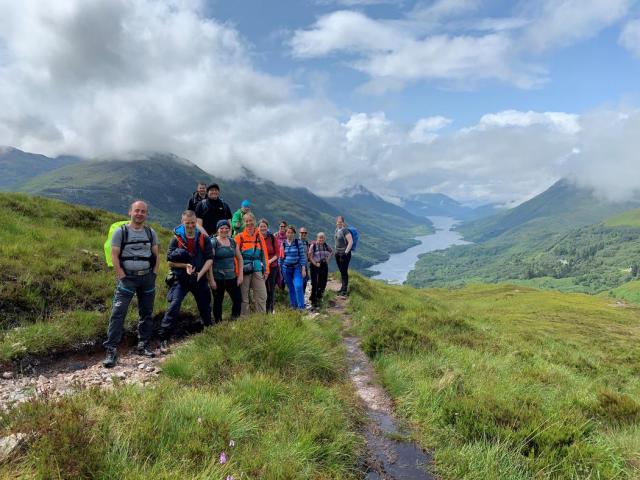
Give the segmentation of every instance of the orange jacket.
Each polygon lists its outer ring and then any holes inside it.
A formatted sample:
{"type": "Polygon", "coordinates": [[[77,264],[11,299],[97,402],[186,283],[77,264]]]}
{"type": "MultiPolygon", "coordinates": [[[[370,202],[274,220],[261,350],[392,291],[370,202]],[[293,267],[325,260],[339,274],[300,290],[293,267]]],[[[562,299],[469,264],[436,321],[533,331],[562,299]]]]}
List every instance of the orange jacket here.
{"type": "Polygon", "coordinates": [[[268,259],[267,247],[264,238],[257,229],[255,229],[253,235],[249,235],[246,229],[235,236],[235,240],[242,254],[246,251],[253,251],[254,247],[257,253],[261,253],[261,259],[265,269],[265,273],[268,274],[270,270],[268,259]]]}

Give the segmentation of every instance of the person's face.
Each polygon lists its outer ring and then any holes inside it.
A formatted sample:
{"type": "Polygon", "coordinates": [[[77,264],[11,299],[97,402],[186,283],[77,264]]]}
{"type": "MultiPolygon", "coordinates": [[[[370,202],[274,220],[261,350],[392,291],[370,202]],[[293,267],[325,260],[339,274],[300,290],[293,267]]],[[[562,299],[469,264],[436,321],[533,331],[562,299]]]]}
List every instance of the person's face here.
{"type": "Polygon", "coordinates": [[[251,232],[255,229],[255,221],[253,218],[249,217],[246,217],[244,218],[245,228],[251,232]]]}
{"type": "Polygon", "coordinates": [[[267,235],[268,229],[267,225],[265,223],[261,223],[259,226],[259,230],[262,235],[265,236],[267,235]]]}
{"type": "Polygon", "coordinates": [[[282,222],[279,226],[279,231],[283,233],[287,232],[286,231],[286,229],[287,225],[283,223],[282,222]]]}
{"type": "Polygon", "coordinates": [[[317,242],[320,246],[321,245],[325,243],[325,236],[323,235],[318,235],[317,238],[317,242]]]}
{"type": "Polygon", "coordinates": [[[220,192],[218,189],[212,188],[207,191],[207,195],[209,199],[214,200],[218,199],[219,197],[220,192]]]}
{"type": "Polygon", "coordinates": [[[191,216],[186,218],[186,216],[182,218],[185,229],[188,235],[192,235],[194,233],[196,226],[196,217],[191,216]]]}
{"type": "Polygon", "coordinates": [[[338,228],[342,228],[344,225],[344,221],[342,217],[337,217],[336,220],[336,225],[338,228]]]}
{"type": "Polygon", "coordinates": [[[144,223],[146,219],[148,214],[147,207],[143,202],[135,202],[131,207],[129,211],[130,218],[133,223],[140,224],[144,223]]]}
{"type": "Polygon", "coordinates": [[[295,235],[294,231],[290,229],[287,229],[286,232],[286,237],[288,241],[292,241],[294,239],[295,235]]]}
{"type": "Polygon", "coordinates": [[[218,230],[218,234],[223,238],[227,237],[230,231],[230,230],[229,226],[225,225],[222,225],[218,230]]]}
{"type": "Polygon", "coordinates": [[[241,210],[243,214],[246,213],[250,211],[250,207],[241,207],[241,210]]]}
{"type": "Polygon", "coordinates": [[[301,229],[300,232],[300,236],[302,240],[307,240],[308,233],[305,229],[301,229]]]}
{"type": "Polygon", "coordinates": [[[206,186],[204,185],[198,185],[197,188],[197,193],[202,197],[204,197],[206,194],[206,186]]]}

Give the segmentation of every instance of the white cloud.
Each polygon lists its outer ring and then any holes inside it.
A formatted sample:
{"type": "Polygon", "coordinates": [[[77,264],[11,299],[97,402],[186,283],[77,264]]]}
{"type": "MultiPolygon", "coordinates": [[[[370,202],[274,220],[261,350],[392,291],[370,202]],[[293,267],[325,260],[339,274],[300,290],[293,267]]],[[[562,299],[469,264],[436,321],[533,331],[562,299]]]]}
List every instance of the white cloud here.
{"type": "Polygon", "coordinates": [[[622,46],[628,50],[636,56],[640,58],[640,19],[636,19],[628,22],[624,27],[621,34],[619,38],[619,42],[622,46]]]}
{"type": "Polygon", "coordinates": [[[531,2],[527,4],[531,11],[526,14],[532,21],[524,29],[522,41],[525,47],[533,49],[537,53],[553,48],[568,46],[584,39],[593,37],[603,29],[619,21],[628,13],[632,0],[546,0],[542,2],[531,2]]]}
{"type": "MultiPolygon", "coordinates": [[[[289,80],[260,72],[252,63],[247,46],[235,28],[204,17],[198,3],[164,2],[153,0],[82,0],[54,2],[0,0],[0,43],[4,45],[0,70],[0,143],[47,154],[69,153],[90,156],[112,156],[128,150],[168,151],[190,159],[217,176],[238,176],[242,165],[280,184],[308,186],[317,193],[334,194],[356,183],[388,196],[436,189],[466,201],[510,202],[539,191],[567,173],[614,196],[629,196],[640,182],[635,154],[640,150],[640,115],[639,111],[597,112],[579,117],[570,113],[505,111],[485,115],[471,128],[443,130],[452,120],[439,116],[424,118],[412,125],[395,124],[382,112],[371,114],[355,112],[342,119],[337,116],[337,107],[320,98],[299,98],[289,80]]],[[[361,38],[339,27],[334,40],[326,38],[317,45],[301,41],[302,52],[331,52],[345,43],[356,51],[366,50],[378,56],[370,59],[367,68],[378,68],[393,80],[393,65],[401,66],[401,57],[416,48],[423,62],[435,57],[438,65],[425,65],[431,76],[462,75],[474,65],[484,65],[508,79],[514,72],[473,43],[492,36],[454,37],[442,34],[424,40],[406,39],[394,24],[383,24],[363,16],[349,17],[366,26],[372,22],[380,35],[361,38]],[[474,47],[481,60],[466,58],[464,49],[474,47]],[[442,60],[428,48],[451,56],[442,60]]],[[[404,70],[402,75],[420,78],[422,74],[404,70]]]]}

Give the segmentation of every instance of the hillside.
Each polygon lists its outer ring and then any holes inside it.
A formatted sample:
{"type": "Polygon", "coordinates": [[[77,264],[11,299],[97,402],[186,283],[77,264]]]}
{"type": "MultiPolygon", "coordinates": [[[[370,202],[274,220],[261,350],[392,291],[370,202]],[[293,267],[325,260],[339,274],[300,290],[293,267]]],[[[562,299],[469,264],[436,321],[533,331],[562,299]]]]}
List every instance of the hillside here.
{"type": "Polygon", "coordinates": [[[463,224],[458,229],[464,236],[466,240],[478,243],[504,236],[522,236],[533,235],[537,237],[550,233],[562,232],[574,228],[594,224],[614,215],[640,206],[640,202],[632,201],[621,203],[614,203],[596,197],[591,190],[577,186],[566,180],[560,180],[544,192],[514,208],[497,215],[463,224]]]}
{"type": "Polygon", "coordinates": [[[0,146],[0,169],[3,173],[0,177],[0,189],[11,189],[26,181],[34,176],[48,172],[64,166],[74,164],[81,161],[79,158],[70,156],[62,156],[54,158],[50,158],[43,155],[29,153],[10,147],[6,147],[0,146]]]}
{"type": "Polygon", "coordinates": [[[362,336],[362,346],[374,361],[379,374],[395,402],[396,408],[416,430],[415,437],[421,444],[434,449],[437,478],[486,480],[579,479],[638,479],[640,472],[640,308],[622,307],[610,299],[584,295],[542,291],[510,285],[478,285],[452,290],[418,290],[408,287],[387,286],[356,277],[350,303],[353,319],[353,331],[362,336]]]}
{"type": "Polygon", "coordinates": [[[380,199],[386,205],[387,213],[380,217],[376,211],[358,207],[351,211],[342,204],[335,205],[303,188],[292,188],[247,178],[239,180],[218,180],[187,160],[172,155],[160,154],[142,154],[131,160],[88,161],[58,169],[43,175],[36,176],[20,186],[18,190],[74,203],[86,205],[124,214],[131,201],[137,198],[148,200],[150,207],[150,218],[170,228],[176,224],[198,180],[216,181],[221,185],[223,199],[228,202],[234,211],[245,197],[254,203],[254,212],[258,218],[265,217],[273,224],[283,218],[297,226],[305,225],[312,233],[323,230],[331,235],[335,227],[335,215],[343,214],[360,230],[363,239],[353,260],[354,268],[363,268],[388,258],[389,253],[401,251],[417,243],[413,239],[416,235],[428,233],[429,228],[426,220],[413,216],[403,210],[380,199]],[[389,225],[394,225],[398,234],[393,239],[388,236],[389,225]]]}
{"type": "Polygon", "coordinates": [[[624,227],[622,226],[640,228],[640,209],[635,209],[633,210],[627,211],[620,214],[607,219],[603,222],[605,226],[612,227],[624,227]]]}

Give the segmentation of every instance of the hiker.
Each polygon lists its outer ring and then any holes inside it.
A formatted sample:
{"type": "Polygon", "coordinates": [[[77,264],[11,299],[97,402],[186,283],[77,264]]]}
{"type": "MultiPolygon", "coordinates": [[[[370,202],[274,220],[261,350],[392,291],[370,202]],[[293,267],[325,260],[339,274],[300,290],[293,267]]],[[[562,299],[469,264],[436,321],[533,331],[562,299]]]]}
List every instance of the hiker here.
{"type": "MultiPolygon", "coordinates": [[[[308,239],[308,232],[306,227],[299,227],[300,240],[303,244],[304,250],[306,255],[307,263],[309,265],[309,260],[308,253],[310,245],[310,241],[308,239]]],[[[309,278],[309,273],[303,278],[303,292],[306,296],[306,291],[309,278]]],[[[307,269],[307,274],[309,271],[307,269]]]]}
{"type": "Polygon", "coordinates": [[[251,205],[250,201],[245,199],[241,203],[241,207],[234,213],[231,221],[232,229],[232,236],[236,237],[235,236],[240,233],[244,230],[244,226],[243,215],[251,211],[251,205]]]}
{"type": "Polygon", "coordinates": [[[326,236],[324,232],[319,232],[316,237],[316,241],[312,242],[308,252],[308,256],[310,264],[311,290],[310,300],[313,308],[318,308],[321,304],[328,278],[328,262],[333,254],[333,250],[326,242],[326,236]]]}
{"type": "Polygon", "coordinates": [[[291,306],[295,309],[304,309],[304,302],[303,279],[306,275],[307,255],[302,241],[295,237],[296,233],[296,228],[292,225],[288,225],[286,231],[286,238],[281,247],[279,258],[279,262],[280,268],[289,292],[290,302],[291,306]]]}
{"type": "Polygon", "coordinates": [[[336,219],[335,242],[335,257],[337,266],[341,276],[341,288],[337,295],[346,296],[348,292],[348,268],[351,258],[351,252],[353,244],[353,237],[346,224],[343,216],[338,216],[336,219]]]}
{"type": "Polygon", "coordinates": [[[187,209],[195,212],[197,205],[202,201],[206,199],[207,195],[207,184],[204,182],[198,182],[196,187],[196,191],[192,195],[188,202],[187,209]]]}
{"type": "Polygon", "coordinates": [[[213,306],[213,318],[215,323],[222,322],[222,309],[225,290],[229,295],[232,301],[231,319],[237,319],[241,312],[241,306],[242,300],[240,286],[243,281],[242,260],[242,256],[235,240],[229,236],[231,226],[227,220],[220,220],[217,225],[217,236],[210,238],[213,252],[213,266],[209,274],[209,281],[213,294],[214,301],[213,306]]]}
{"type": "MultiPolygon", "coordinates": [[[[279,230],[275,236],[278,241],[278,253],[279,253],[283,242],[286,240],[286,233],[287,223],[284,219],[279,222],[279,230]]],[[[279,276],[275,279],[278,286],[283,291],[286,287],[282,273],[281,271],[279,276]]]]}
{"type": "Polygon", "coordinates": [[[267,313],[274,313],[275,292],[276,282],[279,273],[278,258],[280,249],[278,240],[268,229],[269,225],[268,221],[264,218],[259,221],[259,230],[265,241],[270,272],[269,276],[265,281],[267,291],[266,310],[267,313]]]}
{"type": "Polygon", "coordinates": [[[267,292],[265,282],[269,275],[270,271],[269,264],[266,257],[267,248],[265,244],[264,239],[257,229],[255,216],[250,212],[243,216],[245,229],[234,238],[238,245],[243,258],[242,268],[244,277],[241,287],[242,300],[241,315],[245,315],[249,313],[249,300],[250,290],[253,290],[253,303],[255,312],[266,313],[266,306],[267,292]]]}
{"type": "Polygon", "coordinates": [[[227,203],[220,198],[220,189],[218,184],[214,183],[206,187],[207,198],[196,206],[195,212],[197,217],[197,224],[207,235],[211,234],[211,236],[215,234],[218,221],[224,219],[231,221],[232,214],[227,203]]]}
{"type": "Polygon", "coordinates": [[[111,239],[111,256],[117,279],[117,282],[107,334],[107,339],[103,344],[106,350],[106,357],[102,365],[107,368],[115,366],[117,359],[117,348],[123,336],[125,318],[127,314],[129,305],[134,295],[137,295],[139,316],[137,354],[149,357],[155,356],[149,345],[153,328],[152,316],[155,296],[155,283],[157,274],[159,245],[157,235],[153,229],[145,224],[148,213],[148,205],[143,200],[137,200],[131,204],[128,211],[130,222],[115,231],[111,239]]]}
{"type": "Polygon", "coordinates": [[[209,237],[198,226],[195,212],[188,210],[182,213],[182,224],[174,229],[174,237],[171,241],[168,248],[167,257],[173,280],[167,295],[169,305],[160,326],[160,352],[164,354],[169,353],[169,341],[179,315],[182,303],[187,294],[191,291],[196,301],[200,316],[205,326],[211,325],[211,294],[207,275],[213,263],[212,247],[209,237]]]}

